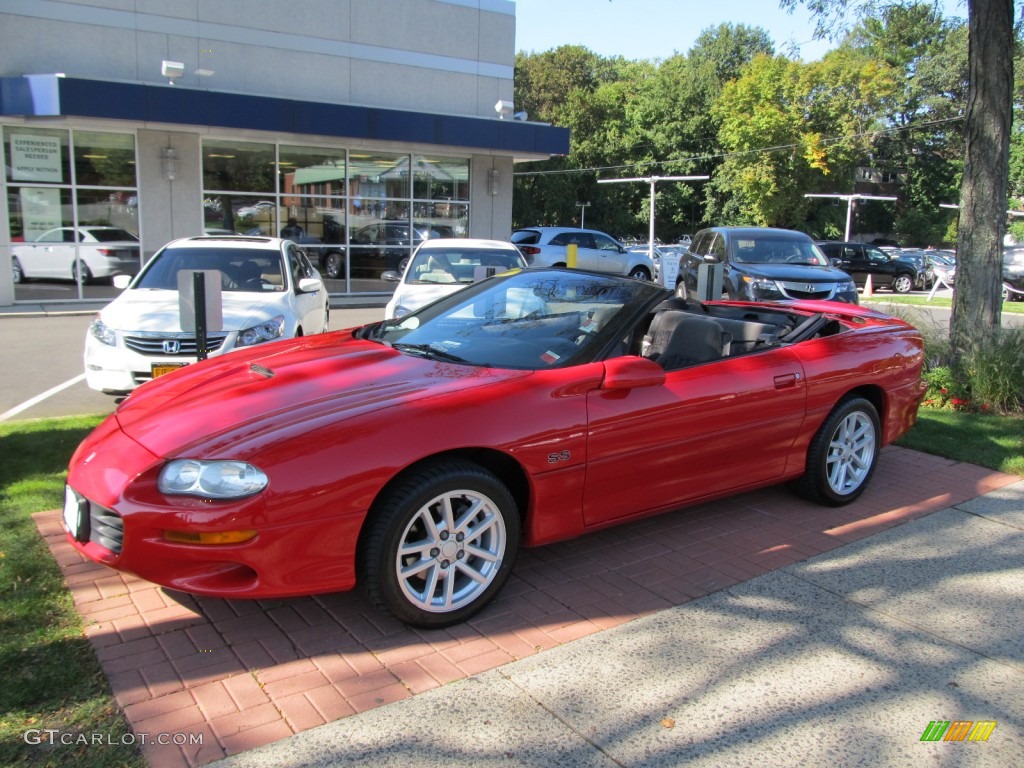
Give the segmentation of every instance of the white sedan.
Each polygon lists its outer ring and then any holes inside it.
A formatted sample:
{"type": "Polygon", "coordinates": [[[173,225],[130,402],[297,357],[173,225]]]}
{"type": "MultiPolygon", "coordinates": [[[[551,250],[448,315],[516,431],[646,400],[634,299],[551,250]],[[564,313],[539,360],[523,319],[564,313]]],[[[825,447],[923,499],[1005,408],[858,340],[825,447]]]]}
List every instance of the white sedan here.
{"type": "MultiPolygon", "coordinates": [[[[209,358],[272,340],[327,332],[329,309],[327,293],[319,274],[299,247],[291,241],[265,237],[204,236],[176,240],[164,246],[115,300],[102,309],[87,331],[84,358],[87,384],[93,389],[114,395],[126,394],[147,381],[198,360],[196,333],[187,329],[195,326],[193,315],[181,320],[178,274],[217,269],[220,279],[223,326],[207,328],[206,345],[209,358]]],[[[115,277],[115,285],[121,287],[127,282],[115,277]]]]}
{"type": "Polygon", "coordinates": [[[61,227],[48,230],[31,242],[13,246],[12,266],[13,280],[16,284],[28,279],[51,279],[76,280],[80,277],[82,283],[88,283],[97,278],[105,278],[120,275],[135,275],[139,270],[139,241],[135,235],[121,228],[105,226],[61,227]]]}
{"type": "Polygon", "coordinates": [[[483,239],[441,238],[421,242],[401,275],[395,271],[385,271],[381,276],[383,280],[399,283],[385,309],[385,319],[401,317],[437,299],[454,292],[478,280],[516,268],[527,268],[527,263],[519,250],[509,242],[483,239]]]}

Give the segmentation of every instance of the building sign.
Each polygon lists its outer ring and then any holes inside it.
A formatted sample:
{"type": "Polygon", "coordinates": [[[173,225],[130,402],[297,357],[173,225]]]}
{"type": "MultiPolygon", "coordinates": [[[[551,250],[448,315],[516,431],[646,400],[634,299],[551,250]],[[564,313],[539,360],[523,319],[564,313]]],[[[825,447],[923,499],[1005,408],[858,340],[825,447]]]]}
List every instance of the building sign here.
{"type": "Polygon", "coordinates": [[[11,158],[11,175],[13,181],[63,182],[61,166],[61,142],[58,137],[20,133],[10,134],[11,158]]]}

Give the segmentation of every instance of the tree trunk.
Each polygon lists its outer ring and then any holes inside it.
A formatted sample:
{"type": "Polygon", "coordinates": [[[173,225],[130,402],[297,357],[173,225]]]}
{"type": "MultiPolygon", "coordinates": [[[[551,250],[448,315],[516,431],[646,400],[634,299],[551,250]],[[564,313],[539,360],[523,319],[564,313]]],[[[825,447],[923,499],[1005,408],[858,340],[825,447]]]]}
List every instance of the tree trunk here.
{"type": "Polygon", "coordinates": [[[995,334],[1001,323],[1001,273],[1003,238],[1005,233],[1009,168],[1009,143],[1012,120],[1013,55],[1013,0],[968,0],[969,26],[969,86],[965,128],[966,150],[961,192],[958,232],[956,285],[950,327],[951,351],[955,360],[970,352],[981,339],[995,334]]]}

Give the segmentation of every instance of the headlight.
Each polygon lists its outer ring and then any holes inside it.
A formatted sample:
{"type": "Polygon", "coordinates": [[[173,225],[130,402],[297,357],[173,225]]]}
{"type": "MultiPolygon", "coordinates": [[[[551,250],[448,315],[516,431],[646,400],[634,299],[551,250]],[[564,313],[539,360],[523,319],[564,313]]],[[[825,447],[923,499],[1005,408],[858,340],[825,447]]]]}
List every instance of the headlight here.
{"type": "Polygon", "coordinates": [[[856,292],[856,287],[854,282],[851,278],[850,280],[842,281],[838,282],[836,288],[836,293],[845,293],[856,292]]]}
{"type": "Polygon", "coordinates": [[[398,305],[395,309],[392,317],[396,319],[404,316],[410,313],[412,311],[404,306],[398,305]]]}
{"type": "Polygon", "coordinates": [[[747,276],[743,276],[743,282],[749,286],[749,292],[752,298],[781,298],[784,296],[777,286],[774,280],[763,278],[756,278],[747,276]]]}
{"type": "Polygon", "coordinates": [[[235,346],[238,347],[249,346],[280,338],[283,334],[284,330],[284,316],[277,316],[271,320],[247,329],[240,331],[235,346]]]}
{"type": "Polygon", "coordinates": [[[116,346],[116,334],[114,330],[105,325],[101,319],[97,317],[92,322],[89,329],[89,333],[100,342],[106,345],[112,346],[116,346]]]}
{"type": "Polygon", "coordinates": [[[216,499],[240,498],[258,493],[268,486],[268,478],[260,469],[248,463],[239,461],[205,461],[186,459],[170,461],[162,470],[159,476],[158,487],[161,492],[174,495],[190,495],[216,499]]]}

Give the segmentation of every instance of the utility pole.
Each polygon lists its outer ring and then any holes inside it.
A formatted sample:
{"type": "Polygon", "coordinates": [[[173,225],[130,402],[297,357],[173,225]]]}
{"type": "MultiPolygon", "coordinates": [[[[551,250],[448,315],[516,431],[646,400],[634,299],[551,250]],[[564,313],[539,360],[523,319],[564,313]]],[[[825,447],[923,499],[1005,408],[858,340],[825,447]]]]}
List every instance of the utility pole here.
{"type": "Polygon", "coordinates": [[[662,177],[656,176],[632,178],[608,179],[597,179],[598,183],[615,183],[638,182],[650,183],[649,219],[649,235],[648,254],[653,263],[655,234],[655,186],[660,181],[700,181],[710,179],[706,174],[701,176],[668,176],[662,177]]]}
{"type": "Polygon", "coordinates": [[[836,194],[805,194],[804,197],[811,197],[841,199],[847,201],[846,224],[844,240],[849,242],[850,238],[852,205],[853,201],[863,199],[896,201],[898,197],[888,196],[876,196],[861,194],[852,194],[848,195],[836,194]]]}

